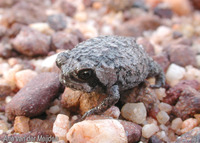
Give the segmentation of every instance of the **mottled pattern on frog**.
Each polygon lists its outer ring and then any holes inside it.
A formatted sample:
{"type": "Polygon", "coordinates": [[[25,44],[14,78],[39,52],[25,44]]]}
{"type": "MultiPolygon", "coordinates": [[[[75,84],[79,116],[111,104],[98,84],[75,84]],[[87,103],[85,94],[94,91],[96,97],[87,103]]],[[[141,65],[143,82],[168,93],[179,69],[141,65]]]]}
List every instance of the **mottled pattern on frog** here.
{"type": "MultiPolygon", "coordinates": [[[[60,68],[62,72],[60,81],[65,85],[69,87],[88,92],[90,92],[97,87],[103,87],[110,97],[109,101],[109,103],[115,104],[118,98],[117,98],[115,102],[110,102],[113,99],[111,97],[116,97],[118,93],[125,90],[130,89],[138,85],[142,82],[144,82],[146,78],[151,77],[156,77],[156,84],[152,87],[159,87],[164,85],[165,79],[164,74],[160,66],[149,57],[146,53],[141,45],[136,44],[135,38],[130,37],[112,36],[101,36],[99,37],[90,39],[79,44],[75,48],[70,51],[62,53],[57,57],[57,64],[60,68]],[[74,80],[70,75],[74,74],[83,69],[92,69],[94,72],[94,76],[90,82],[79,82],[78,80],[74,80]],[[113,89],[117,90],[119,91],[113,91],[113,89]],[[115,88],[112,87],[115,86],[115,88]]],[[[105,110],[112,105],[104,105],[105,110]]],[[[99,111],[101,107],[97,107],[99,111]]]]}

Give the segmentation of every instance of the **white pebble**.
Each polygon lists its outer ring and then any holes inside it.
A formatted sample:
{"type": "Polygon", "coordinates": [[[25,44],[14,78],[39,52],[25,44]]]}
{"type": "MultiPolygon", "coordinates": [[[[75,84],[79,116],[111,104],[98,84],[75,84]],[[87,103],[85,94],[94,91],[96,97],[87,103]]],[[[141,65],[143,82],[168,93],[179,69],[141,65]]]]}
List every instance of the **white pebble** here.
{"type": "Polygon", "coordinates": [[[168,114],[164,111],[160,111],[160,113],[159,111],[156,117],[157,119],[160,124],[166,124],[169,120],[170,118],[168,114]]]}
{"type": "Polygon", "coordinates": [[[120,122],[116,120],[112,119],[106,119],[102,120],[85,120],[81,122],[77,123],[72,126],[67,134],[67,138],[70,143],[127,143],[127,137],[124,128],[120,122]]]}
{"type": "Polygon", "coordinates": [[[157,125],[153,124],[147,124],[143,126],[142,131],[142,136],[146,138],[149,138],[157,132],[159,131],[159,127],[157,125]]]}
{"type": "Polygon", "coordinates": [[[161,111],[164,111],[168,113],[172,110],[172,106],[166,103],[162,102],[158,105],[158,106],[161,111]]]}
{"type": "Polygon", "coordinates": [[[143,103],[127,103],[122,107],[121,112],[122,116],[126,119],[136,123],[138,124],[142,124],[146,119],[147,113],[146,109],[143,103]]]}
{"type": "Polygon", "coordinates": [[[62,114],[58,114],[56,119],[53,125],[53,134],[54,132],[55,136],[59,138],[59,140],[63,140],[67,141],[66,136],[67,133],[70,127],[69,117],[65,115],[62,114]]]}
{"type": "Polygon", "coordinates": [[[195,68],[192,66],[187,66],[186,69],[186,73],[184,77],[184,79],[191,80],[198,80],[196,81],[200,82],[200,70],[195,68]]]}
{"type": "Polygon", "coordinates": [[[9,103],[12,99],[12,97],[11,96],[7,96],[5,100],[6,103],[9,103]]]}
{"type": "Polygon", "coordinates": [[[49,112],[53,114],[55,114],[59,113],[60,109],[61,108],[57,105],[53,105],[55,106],[50,107],[49,112]]]}
{"type": "Polygon", "coordinates": [[[155,92],[157,97],[161,102],[165,96],[166,98],[166,95],[165,90],[166,92],[165,88],[158,88],[160,89],[155,89],[155,92]]]}
{"type": "Polygon", "coordinates": [[[172,86],[176,85],[184,76],[186,72],[184,68],[180,66],[175,64],[171,64],[168,69],[166,73],[166,79],[167,83],[168,83],[172,86]]]}
{"type": "Polygon", "coordinates": [[[181,127],[183,122],[181,118],[175,118],[172,122],[171,124],[171,128],[175,131],[179,130],[181,127]]]}

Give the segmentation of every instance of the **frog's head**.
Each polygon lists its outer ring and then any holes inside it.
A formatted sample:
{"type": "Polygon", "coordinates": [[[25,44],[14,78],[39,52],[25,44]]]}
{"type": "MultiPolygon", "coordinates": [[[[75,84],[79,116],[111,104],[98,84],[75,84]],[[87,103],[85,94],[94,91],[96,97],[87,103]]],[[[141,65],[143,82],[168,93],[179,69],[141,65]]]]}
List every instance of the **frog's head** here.
{"type": "Polygon", "coordinates": [[[116,76],[114,71],[113,73],[113,68],[107,67],[101,63],[95,61],[88,58],[86,58],[83,60],[78,60],[77,58],[73,57],[70,55],[70,51],[66,51],[59,54],[58,55],[56,61],[57,66],[61,69],[60,80],[61,83],[65,86],[69,87],[73,89],[79,90],[87,92],[90,92],[98,86],[103,87],[107,87],[107,86],[116,82],[116,76]]]}

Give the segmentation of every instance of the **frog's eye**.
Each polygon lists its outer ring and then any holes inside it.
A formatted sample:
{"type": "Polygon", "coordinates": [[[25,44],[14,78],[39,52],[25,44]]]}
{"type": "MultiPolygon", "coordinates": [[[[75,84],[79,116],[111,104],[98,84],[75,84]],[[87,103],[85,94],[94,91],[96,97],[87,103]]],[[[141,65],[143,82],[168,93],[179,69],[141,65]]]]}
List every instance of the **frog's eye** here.
{"type": "Polygon", "coordinates": [[[89,69],[83,69],[85,70],[80,70],[77,75],[78,75],[79,78],[83,80],[87,80],[88,79],[92,76],[93,72],[93,70],[89,69]]]}

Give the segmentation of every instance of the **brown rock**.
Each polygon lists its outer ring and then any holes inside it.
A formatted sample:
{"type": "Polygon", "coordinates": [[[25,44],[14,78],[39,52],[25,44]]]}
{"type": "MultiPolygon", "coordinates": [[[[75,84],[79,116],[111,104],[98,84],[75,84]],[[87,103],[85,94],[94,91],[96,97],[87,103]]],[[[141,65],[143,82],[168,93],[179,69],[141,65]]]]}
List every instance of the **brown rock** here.
{"type": "Polygon", "coordinates": [[[104,2],[108,7],[108,8],[118,11],[127,9],[132,7],[134,3],[136,0],[105,0],[104,2]]]}
{"type": "Polygon", "coordinates": [[[175,143],[188,142],[189,143],[190,142],[194,142],[195,143],[200,142],[200,127],[195,127],[195,128],[188,132],[182,135],[178,138],[177,139],[175,143]]]}
{"type": "Polygon", "coordinates": [[[164,52],[160,54],[153,57],[154,60],[162,67],[163,71],[165,71],[166,72],[170,64],[167,54],[164,52]]]}
{"type": "Polygon", "coordinates": [[[58,74],[54,73],[42,73],[37,76],[31,80],[28,84],[18,92],[6,106],[6,113],[9,120],[13,120],[16,115],[21,116],[34,117],[43,113],[50,105],[53,100],[57,97],[59,92],[61,88],[61,85],[59,81],[58,74]]]}
{"type": "Polygon", "coordinates": [[[40,5],[42,4],[37,5],[39,4],[29,1],[21,1],[17,3],[16,3],[12,8],[7,11],[3,17],[3,21],[7,21],[5,22],[9,25],[13,25],[11,24],[16,23],[29,24],[37,22],[42,22],[46,20],[46,18],[45,9],[40,5]]]}
{"type": "Polygon", "coordinates": [[[190,1],[192,4],[194,8],[199,10],[200,8],[200,0],[190,0],[190,1]]]}
{"type": "Polygon", "coordinates": [[[191,87],[197,90],[199,90],[200,88],[200,83],[198,81],[194,80],[182,80],[182,81],[178,83],[178,84],[171,88],[166,92],[167,94],[167,95],[163,100],[163,102],[167,103],[171,105],[177,104],[176,103],[178,99],[181,95],[181,94],[184,90],[186,88],[191,87]]]}
{"type": "Polygon", "coordinates": [[[74,48],[78,43],[83,41],[83,37],[81,33],[77,31],[78,32],[74,31],[74,33],[56,32],[58,33],[53,34],[51,40],[51,48],[54,50],[61,49],[70,50],[74,48]]]}
{"type": "Polygon", "coordinates": [[[38,119],[36,118],[32,119],[31,119],[29,123],[29,127],[31,132],[44,132],[50,135],[54,135],[52,130],[53,128],[53,122],[51,121],[38,119]]]}
{"type": "Polygon", "coordinates": [[[192,50],[190,46],[182,45],[171,45],[171,46],[166,48],[165,50],[166,50],[168,55],[169,55],[170,62],[173,63],[174,63],[181,66],[185,66],[190,65],[197,66],[196,60],[195,56],[196,58],[196,53],[192,50]]]}
{"type": "Polygon", "coordinates": [[[65,16],[61,14],[54,14],[56,15],[52,15],[48,16],[48,21],[47,21],[50,27],[56,31],[62,30],[66,28],[67,23],[66,22],[65,16]]]}
{"type": "Polygon", "coordinates": [[[76,7],[69,2],[70,1],[64,0],[57,0],[54,4],[53,6],[54,8],[68,16],[72,16],[71,17],[75,14],[76,10],[76,7]]]}
{"type": "Polygon", "coordinates": [[[120,111],[118,107],[114,106],[111,106],[110,108],[103,113],[103,115],[117,119],[118,119],[120,115],[120,111]]]}
{"type": "Polygon", "coordinates": [[[69,88],[66,88],[64,93],[62,95],[61,104],[66,108],[73,112],[84,114],[86,112],[90,109],[91,109],[100,104],[101,102],[106,96],[105,94],[99,94],[94,92],[90,93],[86,93],[79,91],[75,91],[69,88]]]}
{"type": "Polygon", "coordinates": [[[50,38],[47,36],[37,31],[33,30],[29,28],[23,28],[20,32],[12,42],[13,46],[13,48],[22,54],[26,55],[27,56],[36,56],[47,55],[50,49],[50,38]]]}
{"type": "Polygon", "coordinates": [[[200,93],[194,89],[190,87],[189,87],[185,89],[184,89],[181,94],[178,101],[175,106],[174,106],[172,110],[172,114],[183,119],[184,120],[188,118],[189,117],[194,116],[194,114],[196,114],[200,112],[200,93]]]}
{"type": "Polygon", "coordinates": [[[147,15],[145,16],[141,16],[136,18],[123,23],[123,24],[119,26],[121,27],[116,27],[115,32],[116,35],[126,36],[130,36],[137,37],[142,36],[144,31],[153,30],[160,26],[160,22],[159,18],[151,15],[147,15]]]}
{"type": "Polygon", "coordinates": [[[14,131],[17,133],[28,133],[29,131],[29,124],[30,118],[23,116],[16,116],[15,120],[14,121],[14,131]]]}
{"type": "Polygon", "coordinates": [[[153,46],[149,40],[145,38],[138,38],[137,41],[137,43],[142,45],[146,52],[147,52],[149,56],[154,56],[155,55],[155,51],[153,46]]]}
{"type": "Polygon", "coordinates": [[[128,143],[135,143],[139,141],[140,141],[140,140],[142,133],[142,127],[132,122],[125,121],[121,120],[119,120],[120,122],[123,126],[125,130],[127,138],[128,138],[128,143]]]}

